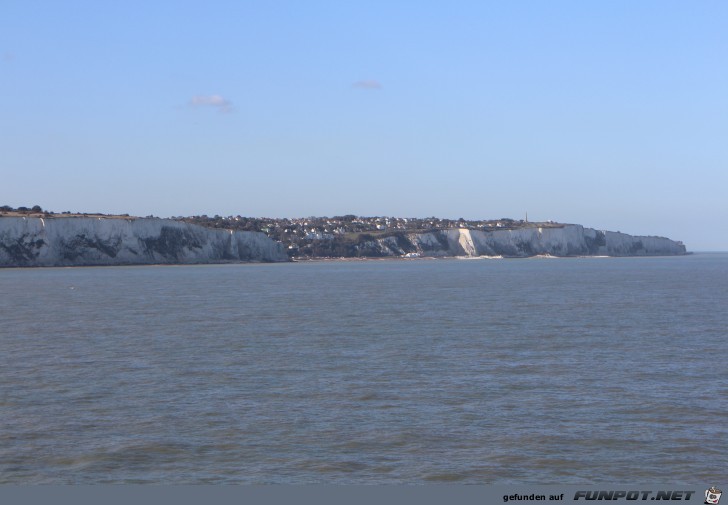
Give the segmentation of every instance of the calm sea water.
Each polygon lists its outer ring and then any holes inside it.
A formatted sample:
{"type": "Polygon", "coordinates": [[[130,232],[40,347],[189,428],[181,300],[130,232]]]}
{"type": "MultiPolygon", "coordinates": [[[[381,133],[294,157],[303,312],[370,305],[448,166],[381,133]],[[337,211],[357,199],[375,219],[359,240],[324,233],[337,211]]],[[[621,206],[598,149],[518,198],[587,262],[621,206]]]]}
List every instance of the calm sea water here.
{"type": "Polygon", "coordinates": [[[0,483],[520,483],[723,482],[728,464],[728,254],[698,254],[671,258],[369,261],[257,265],[40,269],[0,269],[0,483]]]}

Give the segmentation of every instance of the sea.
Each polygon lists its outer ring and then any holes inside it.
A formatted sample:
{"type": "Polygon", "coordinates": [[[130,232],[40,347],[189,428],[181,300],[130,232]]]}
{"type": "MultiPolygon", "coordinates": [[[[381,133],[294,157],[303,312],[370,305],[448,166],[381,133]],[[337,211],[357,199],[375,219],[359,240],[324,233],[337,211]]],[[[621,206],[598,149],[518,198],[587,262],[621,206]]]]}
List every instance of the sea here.
{"type": "Polygon", "coordinates": [[[698,253],[681,257],[380,260],[218,265],[0,269],[0,484],[99,484],[103,483],[210,484],[558,484],[657,482],[666,483],[725,482],[728,456],[728,253],[698,253]]]}

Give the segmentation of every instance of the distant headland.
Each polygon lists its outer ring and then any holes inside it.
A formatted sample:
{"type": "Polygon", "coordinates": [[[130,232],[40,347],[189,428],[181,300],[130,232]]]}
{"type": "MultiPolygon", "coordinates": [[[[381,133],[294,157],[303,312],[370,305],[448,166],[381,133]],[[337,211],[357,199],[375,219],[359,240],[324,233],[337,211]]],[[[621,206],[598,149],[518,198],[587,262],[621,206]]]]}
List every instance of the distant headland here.
{"type": "Polygon", "coordinates": [[[93,213],[49,212],[39,206],[14,208],[7,206],[0,206],[0,267],[148,264],[190,264],[253,261],[276,262],[306,259],[342,258],[493,257],[568,256],[650,256],[687,254],[682,242],[654,236],[633,236],[618,232],[597,230],[573,224],[508,219],[470,220],[461,219],[340,216],[297,218],[256,218],[237,216],[201,216],[162,218],[93,213]]]}

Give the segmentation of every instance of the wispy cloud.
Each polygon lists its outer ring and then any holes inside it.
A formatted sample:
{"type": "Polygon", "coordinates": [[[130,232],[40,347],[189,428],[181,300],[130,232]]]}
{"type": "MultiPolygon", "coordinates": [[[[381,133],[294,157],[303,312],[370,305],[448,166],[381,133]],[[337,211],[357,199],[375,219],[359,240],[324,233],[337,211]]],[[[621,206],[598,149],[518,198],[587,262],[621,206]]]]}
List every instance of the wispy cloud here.
{"type": "Polygon", "coordinates": [[[1,59],[4,61],[10,61],[14,60],[14,54],[6,51],[7,52],[3,52],[2,55],[1,59]]]}
{"type": "Polygon", "coordinates": [[[215,108],[220,112],[227,113],[233,111],[233,105],[231,101],[219,95],[197,95],[190,98],[189,105],[192,107],[210,107],[215,108]]]}
{"type": "Polygon", "coordinates": [[[382,84],[376,80],[360,80],[353,83],[353,87],[362,89],[377,90],[382,88],[382,84]]]}

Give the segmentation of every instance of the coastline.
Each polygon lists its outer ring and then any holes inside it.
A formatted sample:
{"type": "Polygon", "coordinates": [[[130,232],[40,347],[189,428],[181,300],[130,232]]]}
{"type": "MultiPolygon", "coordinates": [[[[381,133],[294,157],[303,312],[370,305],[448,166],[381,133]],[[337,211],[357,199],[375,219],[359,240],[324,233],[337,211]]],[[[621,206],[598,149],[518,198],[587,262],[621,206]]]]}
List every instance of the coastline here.
{"type": "Polygon", "coordinates": [[[226,261],[187,263],[133,263],[99,264],[57,265],[0,265],[0,271],[5,270],[63,269],[90,268],[145,267],[186,267],[209,266],[250,265],[274,265],[328,263],[356,263],[399,262],[446,261],[482,261],[505,260],[567,260],[590,259],[600,260],[617,259],[630,259],[669,258],[691,256],[706,254],[727,254],[728,252],[717,251],[709,252],[688,252],[683,255],[618,256],[591,256],[587,255],[575,256],[551,256],[547,255],[521,256],[444,256],[400,257],[393,256],[381,257],[332,257],[310,258],[293,258],[289,261],[226,261]]]}
{"type": "Polygon", "coordinates": [[[248,262],[370,261],[381,260],[464,259],[491,259],[581,257],[640,257],[686,255],[687,251],[682,242],[654,236],[637,236],[570,225],[490,231],[469,229],[463,227],[379,236],[360,234],[354,237],[305,238],[305,246],[299,247],[278,241],[264,231],[257,231],[211,228],[183,221],[154,218],[112,219],[81,217],[54,217],[50,219],[31,217],[3,217],[0,221],[0,267],[100,266],[170,264],[216,264],[248,262]]]}

